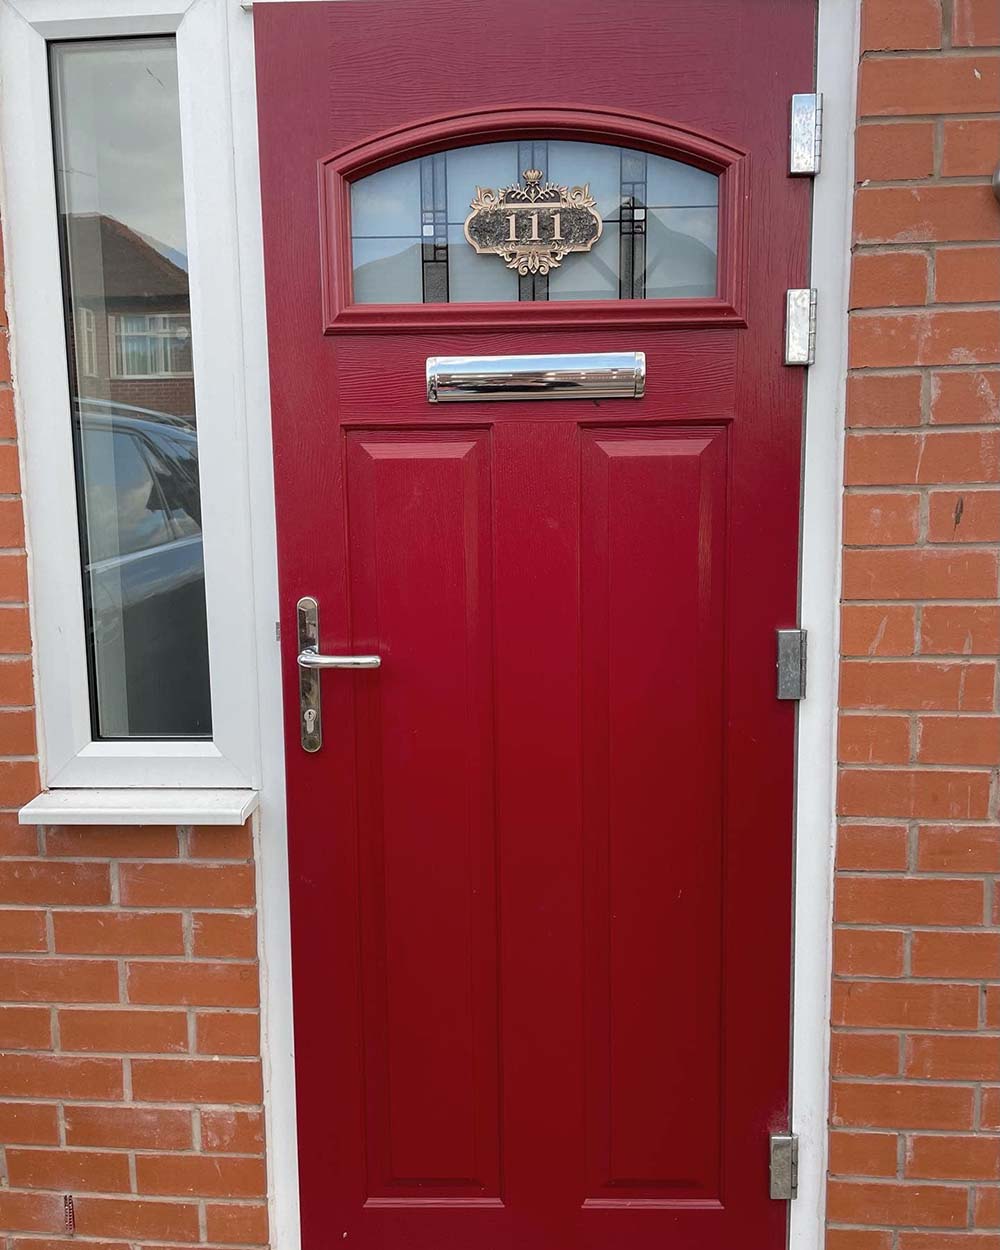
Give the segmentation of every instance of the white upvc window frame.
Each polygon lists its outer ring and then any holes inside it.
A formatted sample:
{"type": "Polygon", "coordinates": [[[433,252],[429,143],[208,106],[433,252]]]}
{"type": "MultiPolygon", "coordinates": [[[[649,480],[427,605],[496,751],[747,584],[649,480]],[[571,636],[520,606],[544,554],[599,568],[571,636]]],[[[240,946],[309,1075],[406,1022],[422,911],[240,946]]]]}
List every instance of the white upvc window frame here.
{"type": "Polygon", "coordinates": [[[254,528],[250,502],[254,474],[247,428],[248,388],[255,388],[263,325],[246,324],[248,299],[241,287],[241,248],[260,246],[254,228],[241,234],[236,187],[246,172],[237,168],[237,151],[247,151],[246,136],[234,136],[233,95],[246,89],[231,76],[231,22],[249,20],[230,0],[0,0],[0,149],[8,290],[25,500],[42,774],[45,788],[134,787],[259,788],[261,772],[258,672],[264,631],[275,645],[273,605],[263,623],[254,578],[254,528]],[[183,175],[189,262],[192,343],[202,497],[205,576],[213,722],[212,740],[95,741],[92,728],[61,274],[49,88],[48,41],[173,34],[177,47],[183,175]]]}
{"type": "Polygon", "coordinates": [[[165,359],[166,351],[165,343],[168,338],[173,337],[168,329],[150,329],[149,324],[153,320],[191,322],[187,313],[167,312],[168,313],[108,314],[108,339],[109,375],[111,379],[128,381],[139,380],[155,380],[188,379],[194,376],[190,370],[131,373],[118,371],[118,343],[121,337],[132,338],[144,338],[159,344],[159,351],[165,359]],[[146,323],[146,330],[121,330],[120,323],[128,317],[142,317],[146,323]]]}

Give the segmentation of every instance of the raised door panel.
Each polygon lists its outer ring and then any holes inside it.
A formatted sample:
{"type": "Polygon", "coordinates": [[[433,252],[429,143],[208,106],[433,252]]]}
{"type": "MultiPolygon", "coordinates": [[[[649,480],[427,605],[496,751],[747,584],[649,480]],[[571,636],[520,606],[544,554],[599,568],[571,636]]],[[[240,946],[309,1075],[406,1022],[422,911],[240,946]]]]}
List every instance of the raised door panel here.
{"type": "Polygon", "coordinates": [[[721,1089],[723,693],[727,430],[708,428],[583,431],[581,596],[585,933],[588,1017],[587,1110],[588,1205],[721,1201],[721,1089]]]}
{"type": "Polygon", "coordinates": [[[379,651],[384,661],[374,680],[359,683],[357,696],[358,792],[365,1095],[369,1206],[435,1199],[453,1202],[499,1199],[496,850],[493,779],[491,448],[489,432],[353,433],[347,435],[347,486],[352,630],[355,646],[379,651]]]}

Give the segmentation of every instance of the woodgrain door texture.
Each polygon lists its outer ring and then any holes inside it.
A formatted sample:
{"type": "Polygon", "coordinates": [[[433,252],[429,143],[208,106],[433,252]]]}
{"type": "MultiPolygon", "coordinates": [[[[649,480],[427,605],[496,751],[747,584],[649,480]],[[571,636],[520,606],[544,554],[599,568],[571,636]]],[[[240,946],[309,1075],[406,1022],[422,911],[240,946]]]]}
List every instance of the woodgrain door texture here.
{"type": "Polygon", "coordinates": [[[796,623],[803,373],[783,365],[784,290],[806,285],[810,185],[787,175],[789,96],[813,85],[814,6],[801,0],[506,0],[362,0],[293,4],[254,3],[284,651],[300,1176],[305,1250],[780,1250],[788,1207],[768,1197],[768,1133],[788,1128],[794,704],[775,699],[775,629],[796,623]],[[476,257],[453,216],[504,162],[534,157],[596,191],[608,167],[621,171],[599,254],[569,254],[547,275],[517,275],[500,256],[476,257]],[[648,374],[642,399],[427,403],[427,357],[643,351],[648,374]],[[322,674],[322,749],[301,749],[295,605],[306,594],[319,601],[321,652],[380,654],[380,669],[322,674]],[[409,195],[418,214],[411,241],[389,227],[409,195]],[[680,201],[654,207],[661,174],[680,201]]]}

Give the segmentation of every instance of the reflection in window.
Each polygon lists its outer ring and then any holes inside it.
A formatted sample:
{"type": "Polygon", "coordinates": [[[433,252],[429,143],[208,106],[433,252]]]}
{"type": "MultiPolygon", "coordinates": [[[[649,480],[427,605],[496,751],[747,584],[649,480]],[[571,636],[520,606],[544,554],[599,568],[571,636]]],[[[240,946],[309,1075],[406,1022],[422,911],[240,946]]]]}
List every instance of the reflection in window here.
{"type": "Polygon", "coordinates": [[[211,731],[206,614],[175,44],[169,37],[52,44],[51,69],[58,203],[62,230],[72,412],[77,470],[94,731],[97,738],[206,737],[211,731]]]}
{"type": "Polygon", "coordinates": [[[706,298],[717,294],[718,177],[704,170],[643,151],[599,144],[551,140],[474,145],[405,162],[358,180],[351,187],[353,298],[356,303],[414,303],[570,300],[706,298]],[[518,182],[529,167],[542,171],[543,180],[570,186],[588,183],[605,222],[602,237],[589,253],[573,253],[547,275],[518,276],[496,255],[477,255],[464,238],[463,225],[477,186],[498,189],[518,182]]]}

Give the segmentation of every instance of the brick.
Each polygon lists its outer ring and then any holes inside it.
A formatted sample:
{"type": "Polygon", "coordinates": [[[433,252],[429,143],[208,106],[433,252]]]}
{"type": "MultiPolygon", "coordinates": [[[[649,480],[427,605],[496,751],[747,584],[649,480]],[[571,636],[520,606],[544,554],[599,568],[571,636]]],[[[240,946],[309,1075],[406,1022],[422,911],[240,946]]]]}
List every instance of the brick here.
{"type": "Polygon", "coordinates": [[[909,717],[871,716],[853,714],[840,716],[838,743],[840,761],[847,763],[872,763],[891,764],[908,762],[910,757],[909,717]]]}
{"type": "Polygon", "coordinates": [[[831,1039],[831,1073],[836,1076],[879,1077],[900,1075],[900,1045],[898,1037],[894,1035],[866,1033],[846,1033],[835,1029],[831,1039]]]}
{"type": "Polygon", "coordinates": [[[259,1000],[257,964],[213,963],[206,962],[192,963],[144,961],[127,964],[127,993],[130,1002],[167,1005],[182,1004],[209,1006],[256,1006],[259,1000]]]}
{"type": "Polygon", "coordinates": [[[942,151],[941,174],[947,177],[960,176],[980,176],[992,174],[1000,147],[1000,119],[988,118],[971,118],[956,120],[945,120],[942,125],[942,151]]]}
{"type": "MultiPolygon", "coordinates": [[[[9,1243],[13,1250],[68,1250],[74,1242],[56,1238],[34,1238],[14,1239],[9,1243]]],[[[130,1250],[128,1243],[88,1239],[84,1244],[87,1250],[130,1250]]]]}
{"type": "Polygon", "coordinates": [[[264,1134],[263,1115],[257,1111],[238,1111],[231,1108],[206,1110],[201,1111],[201,1132],[202,1148],[209,1151],[236,1154],[262,1154],[264,1149],[264,1134]]]}
{"type": "Polygon", "coordinates": [[[10,658],[0,657],[0,706],[9,707],[32,707],[34,703],[33,677],[30,659],[10,658]]]}
{"type": "Polygon", "coordinates": [[[996,301],[1000,300],[1000,247],[946,248],[937,250],[935,265],[935,298],[938,303],[951,302],[967,303],[996,301]]]}
{"type": "Polygon", "coordinates": [[[121,1099],[123,1090],[121,1061],[117,1059],[18,1054],[0,1054],[0,1087],[8,1097],[22,1097],[72,1099],[121,1099]]]}
{"type": "Polygon", "coordinates": [[[23,1144],[54,1145],[59,1143],[59,1115],[57,1106],[20,1102],[0,1102],[0,1140],[8,1144],[23,1144]]]}
{"type": "Polygon", "coordinates": [[[992,1186],[988,1188],[977,1188],[975,1192],[974,1209],[974,1222],[976,1227],[995,1229],[1000,1229],[1000,1187],[992,1186]]]}
{"type": "Polygon", "coordinates": [[[1000,491],[985,490],[932,491],[929,502],[928,539],[935,543],[1000,543],[1000,491]]]}
{"type": "Polygon", "coordinates": [[[841,1176],[870,1176],[895,1177],[897,1173],[897,1135],[885,1133],[861,1133],[834,1131],[830,1137],[829,1170],[831,1174],[841,1176]]]}
{"type": "Polygon", "coordinates": [[[262,1099],[260,1063],[247,1060],[201,1060],[137,1059],[132,1061],[133,1095],[137,1101],[257,1104],[262,1099]]]}
{"type": "MultiPolygon", "coordinates": [[[[977,185],[933,185],[916,187],[860,187],[855,196],[854,225],[855,239],[860,245],[978,242],[995,237],[995,202],[989,187],[977,185]]],[[[918,361],[910,358],[903,363],[910,366],[918,361]]]]}
{"type": "Polygon", "coordinates": [[[855,177],[859,181],[888,181],[929,178],[934,172],[934,125],[928,122],[897,122],[887,123],[867,122],[856,129],[855,177]]]}
{"type": "Polygon", "coordinates": [[[979,482],[990,484],[1000,479],[1000,431],[946,432],[931,432],[924,438],[917,479],[920,484],[936,484],[954,482],[964,485],[979,482]]]}
{"type": "Polygon", "coordinates": [[[38,766],[36,761],[0,761],[0,791],[5,801],[15,808],[22,806],[40,793],[38,766]]]}
{"type": "Polygon", "coordinates": [[[834,934],[834,974],[840,976],[898,977],[904,972],[904,941],[902,932],[882,929],[866,929],[840,928],[834,934]]]}
{"type": "Polygon", "coordinates": [[[854,314],[851,319],[849,356],[850,368],[890,368],[911,365],[969,365],[994,362],[1000,350],[1000,310],[956,310],[946,309],[920,312],[854,314]]]}
{"type": "Polygon", "coordinates": [[[927,302],[929,285],[929,261],[927,253],[894,250],[886,252],[859,252],[853,257],[850,299],[851,309],[866,309],[922,305],[927,302]]]}
{"type": "Polygon", "coordinates": [[[977,1136],[918,1136],[908,1139],[904,1172],[907,1177],[937,1179],[1000,1180],[1000,1139],[977,1136]]]}
{"type": "Polygon", "coordinates": [[[55,1194],[16,1193],[0,1189],[0,1227],[7,1233],[18,1231],[44,1233],[63,1233],[65,1225],[63,1197],[55,1194]]]}
{"type": "Polygon", "coordinates": [[[139,1193],[237,1198],[265,1197],[266,1191],[265,1163],[262,1158],[158,1154],[136,1156],[137,1185],[139,1193]]]}
{"type": "Polygon", "coordinates": [[[118,966],[112,961],[11,958],[0,961],[0,999],[13,1002],[26,1001],[105,1002],[118,1000],[118,966]]]}
{"type": "Polygon", "coordinates": [[[7,904],[53,905],[62,906],[107,904],[110,900],[110,880],[107,866],[96,864],[63,864],[44,862],[6,861],[0,863],[0,902],[7,904]]]}
{"type": "Polygon", "coordinates": [[[40,911],[25,911],[5,909],[0,912],[0,951],[11,953],[25,953],[46,951],[47,947],[47,940],[45,924],[45,913],[40,911]]]}
{"type": "Polygon", "coordinates": [[[894,604],[844,604],[841,611],[841,652],[847,656],[908,656],[913,653],[915,645],[916,614],[914,606],[894,604]]]}
{"type": "Polygon", "coordinates": [[[951,31],[951,41],[953,46],[993,46],[1000,45],[1000,10],[994,0],[954,0],[951,31]]]}
{"type": "Polygon", "coordinates": [[[1000,652],[1000,607],[984,605],[929,605],[922,610],[920,649],[926,654],[989,655],[1000,652]]]}
{"type": "Polygon", "coordinates": [[[989,710],[992,704],[993,666],[934,663],[920,661],[892,663],[845,661],[841,667],[841,707],[846,708],[866,708],[890,710],[965,710],[970,711],[989,710]]]}
{"type": "Polygon", "coordinates": [[[10,1185],[14,1188],[58,1189],[70,1192],[85,1190],[95,1192],[128,1192],[131,1186],[128,1157],[125,1153],[36,1149],[9,1149],[5,1151],[10,1185]]]}
{"type": "Polygon", "coordinates": [[[51,1048],[51,1012],[48,1008],[0,1006],[0,1050],[44,1050],[51,1048]]]}
{"type": "Polygon", "coordinates": [[[980,1127],[993,1132],[1000,1132],[1000,1087],[982,1089],[981,1102],[980,1127]]]}
{"type": "Polygon", "coordinates": [[[27,608],[8,605],[0,605],[0,654],[25,654],[31,651],[30,625],[27,608]]]}
{"type": "Polygon", "coordinates": [[[46,853],[56,857],[133,859],[177,858],[178,850],[177,830],[172,827],[148,826],[133,828],[118,826],[50,826],[46,832],[46,853]]]}
{"type": "Polygon", "coordinates": [[[841,874],[836,884],[835,913],[838,923],[940,927],[982,924],[984,895],[982,881],[968,879],[910,878],[874,876],[849,876],[841,874]]]}
{"type": "Polygon", "coordinates": [[[17,812],[0,812],[0,858],[17,857],[30,857],[38,854],[38,830],[32,826],[23,826],[18,823],[17,812]]]}
{"type": "Polygon", "coordinates": [[[940,0],[864,0],[862,7],[861,51],[920,49],[941,48],[942,22],[940,0]]]}
{"type": "Polygon", "coordinates": [[[962,1231],[953,1233],[939,1232],[912,1232],[900,1231],[898,1239],[898,1250],[997,1250],[996,1238],[962,1231]]]}
{"type": "Polygon", "coordinates": [[[1000,764],[1000,717],[980,716],[936,716],[919,718],[917,736],[917,758],[919,762],[933,764],[984,765],[1000,764]]]}
{"type": "Polygon", "coordinates": [[[837,837],[837,866],[842,871],[902,871],[908,866],[908,831],[905,825],[840,824],[837,837]]]}
{"type": "Polygon", "coordinates": [[[832,1019],[834,1023],[846,1026],[869,1028],[967,1029],[975,1026],[978,1020],[979,992],[977,986],[904,981],[839,981],[834,984],[832,1019]]]}
{"type": "Polygon", "coordinates": [[[17,603],[27,602],[27,563],[24,555],[0,551],[0,600],[17,603]]]}
{"type": "Polygon", "coordinates": [[[930,397],[930,418],[932,425],[994,423],[1000,420],[1000,371],[993,369],[974,369],[967,371],[932,372],[931,376],[930,397]]]}
{"type": "Polygon", "coordinates": [[[917,867],[920,872],[955,873],[1000,872],[1000,827],[980,828],[966,826],[926,825],[918,829],[917,854],[917,867]]]}
{"type": "Polygon", "coordinates": [[[846,443],[845,483],[849,486],[892,485],[916,483],[923,441],[916,434],[849,434],[846,443]]]}
{"type": "Polygon", "coordinates": [[[128,954],[184,954],[184,940],[181,916],[177,914],[117,911],[113,912],[92,912],[56,912],[53,917],[55,948],[59,953],[128,954]]]}
{"type": "Polygon", "coordinates": [[[995,111],[1000,93],[1000,56],[983,55],[974,58],[921,56],[864,59],[861,64],[859,78],[859,115],[864,116],[905,116],[947,113],[979,113],[995,111]]]}
{"type": "Polygon", "coordinates": [[[189,855],[196,859],[207,859],[248,861],[252,859],[253,853],[252,835],[249,823],[238,827],[216,826],[194,826],[189,834],[189,855]]]}
{"type": "Polygon", "coordinates": [[[17,437],[16,418],[15,413],[13,391],[0,385],[0,438],[13,439],[17,437]]]}
{"type": "Polygon", "coordinates": [[[828,1187],[827,1217],[834,1222],[869,1222],[881,1224],[901,1224],[931,1227],[965,1227],[968,1195],[965,1189],[957,1186],[938,1186],[926,1184],[865,1183],[832,1179],[828,1187]]]}
{"type": "Polygon", "coordinates": [[[889,770],[851,768],[842,772],[839,785],[838,814],[845,816],[963,820],[985,819],[988,813],[990,794],[990,776],[989,772],[912,770],[900,769],[889,770]]]}
{"type": "Polygon", "coordinates": [[[35,716],[32,710],[26,709],[22,711],[6,710],[0,713],[0,754],[14,756],[27,756],[34,755],[36,751],[35,716]]]}
{"type": "Polygon", "coordinates": [[[903,1129],[960,1130],[971,1128],[974,1091],[970,1088],[900,1083],[853,1083],[838,1081],[832,1085],[832,1123],[837,1126],[903,1129]]]}
{"type": "MultiPolygon", "coordinates": [[[[917,977],[926,977],[966,979],[1000,979],[1000,932],[918,932],[913,935],[912,956],[912,974],[917,977]]],[[[1000,1038],[996,1042],[1000,1049],[1000,1038]]]]}
{"type": "Polygon", "coordinates": [[[86,1010],[74,1009],[59,1011],[60,1038],[63,1050],[135,1053],[181,1052],[187,1050],[188,1036],[187,1019],[185,1013],[141,1010],[86,1010]]]}
{"type": "MultiPolygon", "coordinates": [[[[17,447],[12,444],[0,444],[0,494],[18,494],[20,490],[20,481],[19,464],[17,447]]],[[[0,379],[3,379],[3,359],[6,348],[6,336],[0,334],[0,379]]]]}
{"type": "Polygon", "coordinates": [[[200,1235],[197,1203],[155,1202],[147,1198],[125,1199],[102,1198],[85,1196],[76,1200],[75,1205],[77,1236],[118,1237],[137,1240],[158,1240],[187,1243],[198,1242],[200,1235]]]}
{"type": "Polygon", "coordinates": [[[265,1245],[268,1240],[268,1219],[266,1206],[262,1204],[206,1204],[205,1209],[206,1214],[207,1234],[210,1241],[226,1244],[255,1245],[265,1245]]]}
{"type": "MultiPolygon", "coordinates": [[[[984,1017],[985,1027],[992,1030],[1000,1031],[1000,985],[990,985],[985,988],[984,1017]]],[[[997,910],[1000,906],[994,897],[994,924],[996,920],[997,910]]]]}
{"type": "Polygon", "coordinates": [[[251,914],[202,913],[194,915],[193,922],[194,954],[200,958],[255,959],[257,955],[257,934],[255,917],[251,914]]]}
{"type": "Polygon", "coordinates": [[[256,1013],[238,1012],[199,1012],[196,1016],[196,1046],[199,1053],[208,1054],[257,1056],[260,1050],[259,1029],[259,1019],[256,1013]]]}
{"type": "Polygon", "coordinates": [[[133,1148],[148,1150],[188,1150],[192,1144],[191,1114],[188,1110],[123,1106],[116,1107],[68,1105],[64,1111],[67,1144],[71,1146],[104,1146],[118,1149],[133,1148]]]}
{"type": "Polygon", "coordinates": [[[893,1250],[892,1234],[888,1231],[856,1228],[838,1228],[828,1227],[826,1233],[825,1250],[893,1250]]]}
{"type": "Polygon", "coordinates": [[[19,499],[0,499],[0,548],[20,548],[24,546],[24,531],[22,507],[19,499]]]}
{"type": "MultiPolygon", "coordinates": [[[[918,374],[874,375],[861,373],[849,375],[847,387],[847,424],[851,427],[911,427],[920,425],[922,418],[922,377],[918,374]]],[[[957,376],[949,373],[938,376],[947,377],[957,376]]]]}
{"type": "Polygon", "coordinates": [[[852,492],[844,498],[844,529],[843,540],[845,545],[870,546],[911,545],[918,541],[919,529],[920,495],[913,493],[868,493],[852,492]]]}
{"type": "Polygon", "coordinates": [[[122,904],[141,907],[183,907],[244,908],[252,906],[254,899],[253,870],[246,864],[184,864],[127,864],[120,867],[120,891],[122,904]]]}
{"type": "Polygon", "coordinates": [[[929,1035],[912,1036],[906,1040],[905,1071],[908,1076],[922,1079],[960,1081],[996,1080],[1000,1075],[1000,1046],[996,1037],[971,1034],[967,1036],[929,1035]]]}

